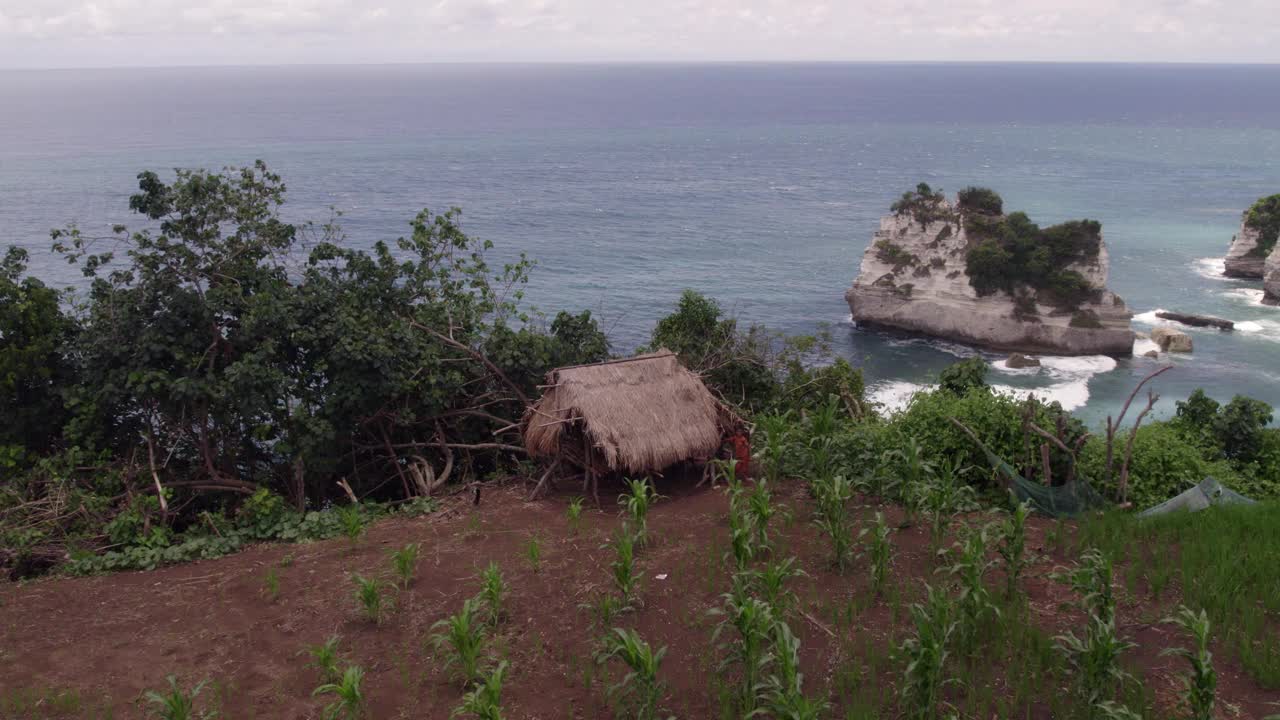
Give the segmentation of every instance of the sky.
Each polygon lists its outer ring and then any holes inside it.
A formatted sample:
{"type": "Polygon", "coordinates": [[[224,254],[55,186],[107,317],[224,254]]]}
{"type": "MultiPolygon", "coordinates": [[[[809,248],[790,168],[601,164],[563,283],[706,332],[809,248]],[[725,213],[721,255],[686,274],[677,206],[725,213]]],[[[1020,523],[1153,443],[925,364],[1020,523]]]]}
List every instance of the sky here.
{"type": "Polygon", "coordinates": [[[0,0],[0,68],[503,61],[1003,61],[1280,62],[1280,0],[0,0]]]}

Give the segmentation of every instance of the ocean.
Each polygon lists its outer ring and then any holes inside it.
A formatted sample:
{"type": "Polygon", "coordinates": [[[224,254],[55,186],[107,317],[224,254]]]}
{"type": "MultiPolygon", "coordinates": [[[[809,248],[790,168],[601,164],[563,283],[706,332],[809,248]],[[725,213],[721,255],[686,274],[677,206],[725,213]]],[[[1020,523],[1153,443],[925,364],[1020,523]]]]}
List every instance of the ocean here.
{"type": "MultiPolygon", "coordinates": [[[[1280,309],[1260,306],[1260,283],[1222,279],[1221,261],[1244,209],[1261,195],[1280,192],[1280,66],[980,64],[710,64],[702,65],[460,65],[202,68],[0,72],[0,242],[30,248],[34,273],[57,286],[84,282],[48,250],[48,229],[74,221],[89,233],[132,221],[126,204],[139,170],[238,165],[264,158],[289,184],[288,218],[323,221],[340,209],[348,243],[361,247],[404,234],[417,209],[461,206],[467,231],[494,241],[499,259],[523,252],[539,261],[527,297],[541,311],[591,309],[621,352],[637,347],[685,287],[705,291],[742,320],[797,334],[829,326],[837,352],[864,368],[875,398],[895,407],[952,361],[979,352],[963,345],[854,328],[843,298],[880,217],[896,197],[922,180],[951,192],[969,185],[990,186],[1042,225],[1077,217],[1101,220],[1112,259],[1110,284],[1135,310],[1135,329],[1150,330],[1157,308],[1224,316],[1238,323],[1235,333],[1190,329],[1197,347],[1156,383],[1162,415],[1198,386],[1221,400],[1241,392],[1280,406],[1280,309]]],[[[1007,371],[996,354],[985,353],[995,385],[1057,399],[1093,424],[1118,410],[1134,383],[1157,365],[1147,358],[1046,358],[1041,370],[1007,371]]]]}

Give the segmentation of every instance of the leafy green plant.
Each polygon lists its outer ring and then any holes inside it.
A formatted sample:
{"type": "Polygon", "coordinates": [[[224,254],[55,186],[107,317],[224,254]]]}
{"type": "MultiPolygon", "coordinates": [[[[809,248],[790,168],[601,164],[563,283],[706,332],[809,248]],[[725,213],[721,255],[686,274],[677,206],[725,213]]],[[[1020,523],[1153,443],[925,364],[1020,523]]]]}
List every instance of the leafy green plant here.
{"type": "Polygon", "coordinates": [[[724,594],[722,608],[713,608],[712,613],[723,618],[713,633],[713,641],[719,640],[727,629],[735,631],[732,639],[725,640],[722,647],[726,655],[718,668],[721,672],[736,667],[741,677],[737,701],[740,716],[746,717],[757,711],[761,696],[764,673],[771,659],[769,652],[772,631],[775,620],[773,608],[763,601],[738,591],[724,594]]]}
{"type": "Polygon", "coordinates": [[[572,533],[577,534],[581,528],[581,521],[583,506],[583,498],[579,497],[575,497],[570,500],[566,510],[566,516],[568,527],[572,533]]]}
{"type": "Polygon", "coordinates": [[[311,646],[306,649],[311,658],[309,665],[317,670],[320,674],[322,683],[335,683],[341,678],[341,672],[338,667],[339,661],[338,648],[341,638],[337,635],[332,635],[323,643],[311,646]]]}
{"type": "Polygon", "coordinates": [[[803,693],[803,675],[800,671],[799,651],[800,642],[785,622],[778,620],[772,627],[771,672],[761,684],[764,705],[757,712],[764,711],[778,720],[819,720],[828,710],[830,705],[827,701],[808,697],[803,693]]]}
{"type": "Polygon", "coordinates": [[[313,692],[313,696],[333,696],[334,700],[323,709],[324,720],[359,720],[365,716],[366,702],[362,688],[364,672],[361,667],[352,665],[344,670],[339,680],[318,686],[313,692]]]}
{"type": "Polygon", "coordinates": [[[816,501],[816,510],[813,523],[828,537],[832,549],[833,563],[840,572],[844,571],[851,559],[853,534],[852,522],[848,508],[848,504],[853,494],[853,483],[843,475],[830,475],[825,477],[815,477],[811,483],[816,501]]]}
{"type": "Polygon", "coordinates": [[[787,557],[767,564],[752,573],[752,586],[760,598],[774,610],[775,615],[779,618],[786,616],[791,609],[797,606],[798,602],[795,594],[786,586],[792,578],[806,576],[805,572],[799,567],[795,557],[787,557]]]}
{"type": "Polygon", "coordinates": [[[451,717],[468,716],[481,720],[502,720],[501,707],[500,702],[502,689],[508,665],[507,661],[502,661],[469,692],[464,695],[461,704],[452,712],[451,717]]]}
{"type": "Polygon", "coordinates": [[[279,598],[281,590],[278,570],[274,567],[269,567],[265,573],[263,578],[262,593],[272,603],[276,602],[279,598]]]}
{"type": "Polygon", "coordinates": [[[762,415],[757,420],[758,432],[763,435],[762,457],[765,476],[770,483],[776,483],[782,478],[786,453],[789,449],[792,433],[792,422],[789,411],[778,414],[762,415]]]}
{"type": "Polygon", "coordinates": [[[1026,522],[1031,512],[1029,503],[1023,502],[1018,504],[1001,525],[1000,540],[997,551],[1002,558],[1006,581],[1006,597],[1012,598],[1018,594],[1020,577],[1027,564],[1026,549],[1026,522]]]}
{"type": "Polygon", "coordinates": [[[877,510],[873,526],[860,531],[860,537],[870,536],[869,547],[867,553],[870,559],[871,567],[872,587],[876,593],[880,593],[883,589],[887,580],[892,557],[893,546],[890,537],[892,531],[885,520],[883,513],[877,510]]]}
{"type": "Polygon", "coordinates": [[[436,652],[446,651],[448,655],[444,667],[454,667],[457,675],[464,687],[469,684],[480,679],[482,671],[482,655],[485,636],[485,626],[480,617],[480,603],[476,599],[470,598],[465,600],[459,612],[432,625],[432,630],[436,631],[429,640],[436,652]]]}
{"type": "Polygon", "coordinates": [[[625,521],[615,535],[612,545],[614,552],[614,559],[610,565],[614,583],[620,595],[623,606],[630,607],[636,605],[639,601],[638,590],[638,578],[635,567],[635,552],[636,538],[625,521]]]}
{"type": "Polygon", "coordinates": [[[942,546],[942,540],[950,526],[951,519],[954,515],[975,510],[978,506],[975,493],[972,487],[963,482],[963,477],[969,468],[960,468],[954,461],[948,459],[938,464],[935,472],[926,472],[918,487],[921,495],[920,504],[929,521],[931,543],[935,554],[942,546]]]}
{"type": "Polygon", "coordinates": [[[956,543],[954,564],[942,569],[959,582],[960,589],[957,604],[959,612],[957,617],[958,639],[960,646],[966,650],[970,650],[982,624],[987,618],[999,616],[1000,611],[993,601],[984,581],[985,573],[995,563],[987,559],[989,527],[983,526],[968,529],[961,542],[956,543]]]}
{"type": "Polygon", "coordinates": [[[1120,638],[1116,631],[1114,616],[1106,619],[1091,613],[1084,639],[1069,631],[1055,638],[1055,647],[1072,667],[1079,699],[1090,711],[1091,718],[1097,711],[1096,706],[1105,701],[1112,700],[1118,684],[1132,678],[1120,665],[1120,657],[1125,650],[1136,646],[1120,638]]]}
{"type": "Polygon", "coordinates": [[[1209,649],[1210,622],[1207,613],[1202,609],[1198,614],[1183,606],[1174,616],[1165,619],[1166,623],[1175,624],[1191,635],[1194,642],[1193,648],[1169,648],[1162,651],[1161,655],[1171,655],[1185,659],[1191,667],[1191,675],[1184,679],[1186,687],[1185,699],[1189,720],[1212,720],[1216,701],[1217,676],[1213,664],[1212,654],[1209,649]]]}
{"type": "Polygon", "coordinates": [[[609,687],[607,694],[627,710],[629,716],[635,720],[655,720],[661,716],[659,706],[664,690],[663,684],[658,677],[658,671],[668,648],[663,647],[655,651],[632,629],[615,628],[602,640],[602,649],[597,656],[597,662],[601,664],[616,658],[627,668],[627,674],[618,682],[609,687]]]}
{"type": "Polygon", "coordinates": [[[152,707],[151,714],[164,720],[211,720],[217,714],[206,711],[197,712],[196,703],[199,695],[206,685],[207,681],[200,682],[189,691],[183,690],[175,676],[170,675],[165,678],[169,688],[164,692],[148,691],[143,696],[152,707]]]}
{"type": "Polygon", "coordinates": [[[341,507],[336,511],[342,532],[354,548],[366,530],[366,523],[362,512],[359,506],[354,504],[341,507]]]}
{"type": "Polygon", "coordinates": [[[754,529],[755,516],[746,512],[741,501],[742,492],[731,487],[728,519],[730,532],[730,545],[729,554],[738,573],[747,570],[755,559],[759,550],[757,543],[759,535],[754,529]]]}
{"type": "Polygon", "coordinates": [[[418,543],[410,543],[399,549],[391,551],[389,555],[392,567],[402,589],[407,589],[413,580],[416,570],[420,547],[418,543]]]}
{"type": "Polygon", "coordinates": [[[505,604],[508,588],[498,565],[491,561],[481,575],[481,588],[478,598],[483,605],[491,627],[497,627],[505,616],[505,604]]]}
{"type": "Polygon", "coordinates": [[[1092,615],[1106,622],[1114,619],[1115,605],[1112,577],[1112,560],[1098,548],[1090,548],[1082,553],[1080,561],[1073,568],[1058,569],[1050,576],[1055,580],[1069,584],[1074,591],[1081,596],[1087,611],[1092,615]]]}
{"type": "Polygon", "coordinates": [[[906,662],[900,689],[900,698],[904,714],[912,720],[931,720],[939,716],[942,689],[956,681],[947,679],[945,673],[950,644],[956,628],[953,603],[944,593],[933,588],[927,588],[927,601],[911,605],[910,611],[914,626],[914,635],[904,640],[898,651],[906,662]]]}
{"type": "Polygon", "coordinates": [[[536,536],[530,536],[525,546],[525,556],[531,568],[535,573],[540,572],[542,555],[540,539],[536,536]]]}
{"type": "Polygon", "coordinates": [[[381,624],[388,608],[388,602],[383,593],[381,584],[376,578],[370,579],[356,573],[353,577],[355,585],[355,596],[363,613],[368,620],[376,624],[381,624]]]}
{"type": "Polygon", "coordinates": [[[746,505],[751,518],[751,526],[754,533],[754,545],[758,552],[768,553],[771,549],[771,545],[768,530],[769,521],[777,513],[772,504],[772,496],[767,480],[761,479],[755,482],[752,488],[746,495],[746,505]]]}
{"type": "Polygon", "coordinates": [[[619,613],[631,609],[617,597],[608,593],[599,593],[594,595],[592,600],[579,605],[580,609],[589,611],[600,628],[608,628],[619,613]]]}
{"type": "Polygon", "coordinates": [[[639,479],[630,479],[626,481],[628,492],[619,496],[619,502],[623,505],[630,520],[635,526],[636,544],[643,545],[648,542],[647,521],[647,514],[650,508],[660,497],[647,477],[639,479]]]}

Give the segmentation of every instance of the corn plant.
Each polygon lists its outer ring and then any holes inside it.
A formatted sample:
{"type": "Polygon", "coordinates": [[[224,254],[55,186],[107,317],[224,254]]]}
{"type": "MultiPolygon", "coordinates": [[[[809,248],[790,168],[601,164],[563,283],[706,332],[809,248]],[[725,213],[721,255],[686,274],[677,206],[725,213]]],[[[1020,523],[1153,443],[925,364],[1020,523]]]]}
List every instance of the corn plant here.
{"type": "Polygon", "coordinates": [[[952,517],[957,513],[968,512],[977,508],[976,495],[972,487],[962,481],[963,475],[969,470],[947,459],[937,466],[936,472],[925,474],[917,487],[921,496],[919,503],[929,520],[931,544],[935,554],[941,547],[943,538],[949,528],[952,517]]]}
{"type": "Polygon", "coordinates": [[[196,710],[196,700],[208,681],[201,681],[189,691],[184,690],[179,686],[176,676],[170,675],[165,678],[169,688],[164,692],[148,691],[143,695],[151,707],[151,715],[165,720],[210,720],[216,717],[216,713],[196,710]]]}
{"type": "Polygon", "coordinates": [[[1163,650],[1161,655],[1171,655],[1186,659],[1191,668],[1190,676],[1184,679],[1186,690],[1184,697],[1188,710],[1188,719],[1193,720],[1212,720],[1216,697],[1217,678],[1209,648],[1210,623],[1207,613],[1202,609],[1198,615],[1186,607],[1180,607],[1178,613],[1164,621],[1178,626],[1190,634],[1195,643],[1193,648],[1171,648],[1163,650]]]}
{"type": "Polygon", "coordinates": [[[1125,706],[1112,701],[1107,701],[1096,704],[1092,709],[1094,716],[1103,720],[1143,720],[1142,716],[1125,706]]]}
{"type": "Polygon", "coordinates": [[[377,579],[369,579],[357,574],[353,576],[355,585],[355,596],[363,613],[367,619],[376,624],[381,624],[386,613],[388,602],[383,594],[381,584],[377,579]]]}
{"type": "Polygon", "coordinates": [[[825,714],[829,708],[828,701],[809,698],[803,694],[803,675],[800,671],[799,658],[800,641],[792,632],[787,624],[780,620],[774,623],[772,631],[772,671],[761,685],[764,697],[763,710],[776,720],[817,720],[825,714]]]}
{"type": "Polygon", "coordinates": [[[741,502],[735,502],[734,489],[730,488],[730,504],[728,517],[730,533],[730,549],[728,555],[732,560],[736,572],[746,571],[757,556],[758,550],[756,542],[758,535],[754,528],[755,517],[745,511],[741,502]]]}
{"type": "Polygon", "coordinates": [[[622,612],[629,609],[618,597],[607,593],[598,593],[591,601],[580,604],[578,608],[591,612],[597,624],[602,628],[610,627],[614,619],[622,612]]]}
{"type": "Polygon", "coordinates": [[[480,679],[482,671],[482,654],[485,636],[485,626],[481,619],[479,602],[474,597],[464,601],[461,610],[456,614],[433,624],[431,629],[436,632],[430,637],[430,643],[437,652],[446,652],[448,656],[444,667],[455,667],[455,672],[464,687],[480,679]]]}
{"type": "Polygon", "coordinates": [[[902,446],[891,452],[891,458],[895,465],[898,478],[898,487],[899,499],[907,515],[907,524],[914,524],[930,484],[937,475],[938,470],[935,464],[925,459],[925,449],[915,437],[907,437],[902,440],[902,446]]]}
{"type": "Polygon", "coordinates": [[[635,552],[636,538],[629,528],[628,524],[624,522],[617,534],[612,544],[616,556],[610,565],[615,586],[619,592],[623,606],[631,607],[639,602],[638,591],[638,578],[635,567],[635,552]]]}
{"type": "Polygon", "coordinates": [[[323,643],[308,647],[307,652],[311,658],[309,665],[317,670],[320,674],[322,683],[333,683],[338,681],[341,676],[338,666],[339,661],[338,648],[340,637],[334,634],[323,643]]]}
{"type": "Polygon", "coordinates": [[[796,596],[787,586],[788,581],[793,578],[807,575],[804,571],[798,567],[796,558],[789,557],[768,563],[758,570],[752,573],[752,584],[758,596],[766,603],[772,607],[777,617],[781,618],[788,614],[798,603],[796,596]]]}
{"type": "Polygon", "coordinates": [[[786,453],[791,439],[792,425],[789,411],[779,414],[761,416],[758,421],[758,425],[764,440],[762,449],[763,463],[766,478],[771,482],[777,483],[783,475],[783,465],[786,453]]]}
{"type": "Polygon", "coordinates": [[[269,602],[273,603],[277,601],[281,592],[279,575],[278,570],[274,567],[270,567],[264,575],[262,592],[269,602]]]}
{"type": "Polygon", "coordinates": [[[655,651],[632,629],[614,628],[603,640],[602,649],[597,656],[597,662],[601,664],[616,658],[626,666],[627,672],[623,679],[608,688],[609,697],[629,711],[629,715],[636,720],[655,720],[661,716],[659,706],[664,688],[657,674],[667,650],[665,646],[655,651]]]}
{"type": "Polygon", "coordinates": [[[951,641],[956,628],[953,605],[945,593],[928,587],[926,603],[913,604],[910,609],[915,631],[914,635],[905,639],[898,651],[906,662],[900,693],[901,703],[906,716],[912,720],[932,720],[938,717],[942,689],[956,681],[945,678],[945,672],[951,641]]]}
{"type": "Polygon", "coordinates": [[[1113,698],[1117,685],[1132,677],[1120,667],[1120,657],[1123,652],[1136,646],[1118,637],[1116,630],[1114,616],[1105,619],[1093,613],[1089,618],[1087,630],[1083,639],[1071,632],[1055,637],[1055,647],[1073,668],[1078,697],[1089,709],[1090,717],[1097,717],[1097,705],[1113,698]]]}
{"type": "Polygon", "coordinates": [[[505,615],[505,600],[508,588],[498,565],[492,561],[481,574],[481,588],[478,598],[483,605],[486,613],[488,622],[491,627],[498,627],[505,615]]]}
{"type": "Polygon", "coordinates": [[[1001,539],[997,550],[1003,561],[1006,580],[1006,597],[1013,598],[1019,593],[1018,586],[1021,575],[1027,564],[1025,527],[1031,511],[1029,503],[1023,502],[1018,504],[1001,526],[1001,539]]]}
{"type": "Polygon", "coordinates": [[[1104,621],[1109,621],[1114,618],[1115,606],[1112,582],[1112,563],[1109,557],[1096,548],[1090,548],[1081,554],[1081,560],[1075,567],[1056,570],[1051,576],[1055,580],[1069,584],[1075,592],[1081,595],[1087,611],[1092,615],[1104,621]]]}
{"type": "Polygon", "coordinates": [[[333,696],[334,700],[323,709],[322,717],[326,720],[358,720],[365,716],[366,705],[361,685],[365,674],[360,666],[349,666],[344,671],[338,681],[324,684],[313,690],[313,696],[333,696]]]}
{"type": "Polygon", "coordinates": [[[579,497],[571,499],[566,510],[567,523],[570,530],[573,534],[577,534],[581,527],[581,521],[583,506],[583,498],[579,497]]]}
{"type": "Polygon", "coordinates": [[[525,555],[531,568],[535,573],[540,571],[541,567],[541,545],[539,539],[535,536],[531,536],[528,540],[525,547],[525,555]]]}
{"type": "Polygon", "coordinates": [[[738,699],[740,715],[745,718],[758,709],[763,689],[762,682],[771,658],[769,651],[772,631],[775,621],[773,608],[758,598],[745,596],[740,590],[723,595],[723,607],[712,609],[712,614],[723,617],[713,633],[713,641],[718,641],[727,629],[735,631],[733,638],[725,640],[722,647],[726,654],[719,667],[720,672],[736,667],[742,676],[738,699]]]}
{"type": "Polygon", "coordinates": [[[736,488],[740,488],[741,484],[736,474],[736,467],[738,462],[736,458],[730,457],[731,458],[720,460],[712,460],[713,471],[717,479],[725,480],[727,486],[731,491],[736,488]]]}
{"type": "Polygon", "coordinates": [[[882,591],[888,576],[892,553],[891,530],[881,512],[876,511],[874,525],[870,528],[865,528],[860,532],[859,537],[869,537],[870,541],[867,553],[870,559],[872,583],[873,589],[877,594],[882,591]]]}
{"type": "Polygon", "coordinates": [[[628,492],[619,496],[619,501],[624,507],[627,514],[634,525],[637,544],[643,545],[648,542],[647,525],[647,514],[650,508],[660,497],[650,482],[648,478],[626,480],[628,492]]]}
{"type": "Polygon", "coordinates": [[[391,551],[389,556],[392,567],[402,589],[407,589],[414,577],[420,549],[420,545],[416,543],[407,544],[400,549],[391,551]]]}
{"type": "Polygon", "coordinates": [[[839,429],[840,399],[834,395],[829,395],[827,401],[812,411],[808,418],[808,431],[811,438],[824,439],[833,437],[839,429]]]}
{"type": "Polygon", "coordinates": [[[955,562],[944,570],[959,583],[960,591],[957,603],[959,611],[957,621],[959,644],[966,650],[971,649],[981,624],[989,617],[999,616],[1000,612],[992,600],[984,581],[985,573],[995,563],[987,559],[989,530],[986,526],[969,529],[962,541],[955,544],[955,562]]]}
{"type": "Polygon", "coordinates": [[[816,501],[815,525],[830,539],[833,556],[833,564],[843,573],[851,558],[852,544],[852,521],[848,508],[848,503],[853,494],[853,483],[843,475],[833,475],[825,477],[815,477],[812,483],[816,501]]]}
{"type": "Polygon", "coordinates": [[[338,521],[343,534],[347,537],[353,548],[357,543],[366,530],[366,522],[358,505],[346,505],[340,507],[337,512],[338,521]]]}
{"type": "Polygon", "coordinates": [[[464,695],[461,704],[452,712],[451,717],[467,716],[480,720],[502,720],[500,702],[502,689],[508,664],[502,660],[492,672],[481,681],[469,692],[464,695]]]}
{"type": "Polygon", "coordinates": [[[754,487],[746,494],[746,503],[754,535],[754,544],[758,553],[771,551],[771,546],[768,531],[768,525],[776,510],[772,505],[772,496],[767,480],[761,479],[754,483],[754,487]]]}

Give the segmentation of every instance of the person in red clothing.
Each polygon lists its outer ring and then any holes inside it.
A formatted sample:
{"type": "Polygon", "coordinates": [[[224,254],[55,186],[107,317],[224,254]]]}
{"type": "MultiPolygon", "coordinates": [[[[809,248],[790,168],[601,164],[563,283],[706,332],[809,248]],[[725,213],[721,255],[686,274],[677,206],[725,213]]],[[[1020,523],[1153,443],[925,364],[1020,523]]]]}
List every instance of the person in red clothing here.
{"type": "Polygon", "coordinates": [[[745,478],[750,476],[751,449],[749,438],[745,431],[740,430],[730,437],[733,457],[737,460],[735,471],[736,475],[741,478],[745,478]]]}

